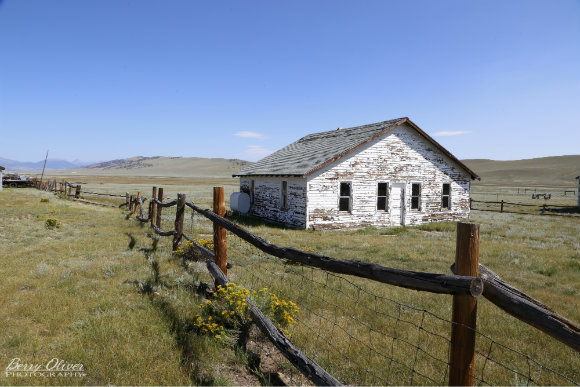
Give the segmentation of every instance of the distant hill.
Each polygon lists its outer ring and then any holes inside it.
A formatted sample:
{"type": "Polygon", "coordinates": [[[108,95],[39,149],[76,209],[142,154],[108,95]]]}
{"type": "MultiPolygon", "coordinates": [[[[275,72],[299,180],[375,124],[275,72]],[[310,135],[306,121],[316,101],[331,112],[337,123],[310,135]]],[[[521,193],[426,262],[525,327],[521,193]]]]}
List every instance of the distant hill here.
{"type": "MultiPolygon", "coordinates": [[[[0,165],[12,171],[33,171],[42,170],[44,165],[44,160],[35,162],[22,162],[14,160],[3,158],[0,157],[0,165]]],[[[46,166],[46,169],[66,169],[83,167],[87,163],[79,162],[70,162],[66,160],[56,159],[52,159],[48,158],[46,166]]]]}
{"type": "Polygon", "coordinates": [[[518,186],[531,185],[544,185],[551,186],[555,185],[568,186],[574,186],[578,183],[574,178],[580,174],[580,155],[567,155],[565,156],[558,156],[518,160],[504,161],[500,161],[484,159],[470,159],[462,160],[466,165],[481,177],[481,182],[474,182],[474,184],[493,184],[518,186]]]}
{"type": "MultiPolygon", "coordinates": [[[[161,156],[151,157],[136,156],[131,158],[115,160],[93,164],[86,167],[72,170],[62,171],[67,174],[90,175],[125,176],[155,176],[178,177],[229,177],[251,163],[252,162],[237,159],[185,157],[165,157],[161,156]]],[[[51,171],[52,175],[58,171],[51,171]]]]}

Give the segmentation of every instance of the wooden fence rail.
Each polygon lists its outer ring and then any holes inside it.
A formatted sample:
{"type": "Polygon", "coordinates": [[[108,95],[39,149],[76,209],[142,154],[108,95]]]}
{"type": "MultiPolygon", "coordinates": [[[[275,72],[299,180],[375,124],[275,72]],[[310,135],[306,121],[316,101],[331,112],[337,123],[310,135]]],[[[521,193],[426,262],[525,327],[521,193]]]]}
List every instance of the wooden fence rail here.
{"type": "Polygon", "coordinates": [[[575,217],[580,216],[580,212],[576,206],[570,206],[546,204],[540,205],[508,202],[503,200],[499,201],[483,201],[470,199],[470,209],[480,211],[487,211],[505,213],[537,215],[560,216],[564,216],[575,217]],[[534,208],[538,211],[536,213],[532,212],[512,211],[505,209],[505,206],[525,207],[530,209],[534,208]],[[485,208],[477,208],[472,205],[478,203],[485,204],[485,208]],[[565,208],[570,211],[564,212],[565,208]]]}
{"type": "Polygon", "coordinates": [[[282,247],[272,244],[268,241],[250,232],[230,221],[208,210],[204,210],[190,202],[186,202],[187,206],[261,250],[273,256],[326,270],[335,273],[352,275],[415,290],[427,291],[435,293],[460,294],[470,295],[476,297],[480,295],[483,291],[481,279],[475,277],[417,272],[385,267],[381,265],[353,260],[342,260],[303,251],[290,247],[282,247]]]}

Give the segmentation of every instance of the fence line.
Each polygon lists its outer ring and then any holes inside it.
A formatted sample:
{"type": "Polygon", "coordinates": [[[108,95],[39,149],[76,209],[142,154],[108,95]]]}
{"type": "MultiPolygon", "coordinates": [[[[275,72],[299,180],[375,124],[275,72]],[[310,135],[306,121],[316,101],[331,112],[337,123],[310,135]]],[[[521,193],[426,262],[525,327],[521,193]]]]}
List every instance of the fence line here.
{"type": "MultiPolygon", "coordinates": [[[[475,277],[455,276],[446,276],[439,274],[410,272],[402,274],[397,270],[396,274],[403,277],[395,280],[386,280],[389,276],[376,275],[376,273],[390,273],[393,269],[363,262],[338,260],[328,257],[291,248],[286,248],[274,245],[211,211],[202,209],[191,202],[185,201],[184,194],[180,197],[183,202],[182,207],[187,206],[213,223],[222,227],[269,255],[289,260],[328,271],[344,274],[354,275],[365,278],[418,290],[476,296],[482,293],[492,302],[516,317],[529,324],[551,335],[577,351],[580,351],[580,326],[558,315],[538,302],[531,302],[532,298],[520,292],[514,292],[512,287],[487,272],[482,275],[483,287],[475,281],[475,277]],[[424,286],[413,283],[409,285],[408,279],[422,279],[446,278],[435,286],[424,286]],[[531,317],[537,318],[538,315],[545,323],[530,322],[531,317]],[[464,281],[465,278],[469,283],[469,287],[465,281],[459,286],[455,286],[454,280],[464,281]],[[532,304],[534,316],[530,316],[529,308],[532,304]],[[445,290],[440,288],[442,283],[445,290]]],[[[178,222],[176,217],[176,228],[173,232],[174,240],[174,248],[179,243],[179,239],[183,237],[187,240],[193,240],[184,234],[177,232],[178,222]]],[[[153,197],[152,204],[168,208],[168,203],[162,203],[153,197]]],[[[179,201],[173,201],[170,205],[178,205],[179,201]]],[[[455,368],[450,364],[450,370],[455,368]]],[[[139,219],[144,222],[148,219],[139,219]]],[[[199,244],[193,243],[199,248],[199,244]]]]}
{"type": "MultiPolygon", "coordinates": [[[[120,206],[127,205],[131,213],[140,213],[135,217],[142,222],[150,222],[155,233],[164,236],[173,236],[173,250],[177,248],[182,238],[192,242],[200,251],[215,258],[216,254],[205,248],[183,232],[183,210],[186,206],[211,221],[214,226],[222,227],[266,254],[327,271],[352,275],[409,288],[439,293],[462,295],[472,298],[481,294],[500,307],[525,322],[551,335],[577,351],[580,351],[580,329],[578,325],[558,315],[549,308],[507,284],[492,272],[480,265],[480,278],[429,273],[408,272],[363,262],[340,260],[291,248],[286,248],[274,245],[211,211],[201,209],[193,203],[185,201],[185,195],[179,194],[178,199],[165,203],[155,197],[156,189],[150,201],[148,216],[143,213],[145,199],[139,192],[136,196],[125,195],[126,201],[120,206]],[[161,208],[172,207],[177,206],[174,230],[162,231],[160,225],[161,208]],[[532,314],[540,315],[549,323],[542,325],[527,321],[532,314]],[[408,280],[416,281],[409,285],[408,280]]],[[[499,348],[526,357],[528,363],[550,372],[571,383],[578,384],[578,382],[547,367],[526,355],[500,344],[472,328],[455,322],[448,322],[454,327],[461,327],[489,340],[490,344],[487,352],[474,348],[472,352],[485,359],[480,375],[471,375],[471,381],[476,380],[480,383],[487,383],[484,373],[489,364],[496,364],[526,378],[533,383],[541,377],[534,378],[531,371],[526,374],[498,363],[492,354],[492,348],[499,348]]],[[[457,370],[459,366],[437,359],[429,354],[419,344],[414,347],[414,365],[419,355],[426,354],[443,363],[451,371],[457,370]]],[[[66,197],[75,196],[80,191],[80,185],[65,184],[64,189],[69,188],[66,197]],[[72,188],[77,188],[74,196],[70,194],[72,188]]],[[[438,381],[416,371],[413,364],[412,374],[423,378],[433,384],[438,381]]],[[[422,311],[423,316],[420,323],[416,324],[419,333],[428,331],[423,324],[427,311],[422,311]]],[[[46,186],[57,192],[56,183],[46,186]]],[[[159,188],[159,197],[162,198],[163,188],[159,188]]],[[[453,347],[453,340],[444,339],[453,347]]],[[[374,351],[371,346],[369,350],[369,358],[374,351]]],[[[398,362],[392,356],[389,363],[398,362]]],[[[375,330],[370,326],[370,335],[375,330]]],[[[462,344],[460,348],[465,348],[468,344],[462,344]]],[[[392,341],[398,340],[395,334],[392,341]]],[[[500,205],[509,203],[501,201],[500,205]]],[[[358,340],[351,335],[353,341],[358,340]]],[[[224,270],[220,268],[225,278],[224,270]]]]}
{"type": "Polygon", "coordinates": [[[503,200],[499,201],[483,201],[470,199],[470,210],[487,211],[506,213],[536,215],[561,216],[568,217],[576,217],[580,216],[580,212],[577,206],[568,206],[547,204],[539,205],[508,202],[503,200]],[[536,211],[532,212],[515,211],[506,209],[507,206],[514,207],[520,207],[535,208],[536,211]],[[474,206],[474,204],[482,204],[482,206],[474,206]]]}

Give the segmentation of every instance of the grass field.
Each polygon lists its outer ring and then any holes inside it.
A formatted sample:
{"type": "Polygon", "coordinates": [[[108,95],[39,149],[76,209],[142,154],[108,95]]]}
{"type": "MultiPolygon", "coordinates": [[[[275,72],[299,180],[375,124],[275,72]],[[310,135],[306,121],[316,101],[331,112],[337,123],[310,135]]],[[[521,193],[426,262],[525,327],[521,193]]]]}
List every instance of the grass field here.
{"type": "MultiPolygon", "coordinates": [[[[188,275],[179,261],[171,258],[169,238],[162,240],[154,252],[146,229],[120,210],[63,201],[34,190],[6,190],[0,197],[0,205],[8,210],[1,215],[2,264],[3,319],[10,322],[0,336],[1,347],[6,349],[5,359],[19,357],[28,362],[44,362],[55,356],[86,365],[89,375],[81,380],[0,379],[1,384],[167,384],[258,383],[259,379],[235,379],[247,363],[247,355],[217,349],[230,346],[188,332],[187,323],[197,312],[201,297],[191,290],[201,282],[212,282],[201,265],[190,265],[188,275]],[[62,223],[61,229],[49,230],[43,225],[48,217],[57,217],[62,223]],[[144,297],[135,283],[151,283],[155,291],[144,297]],[[40,197],[51,198],[49,203],[40,203],[40,197]]],[[[450,296],[433,295],[355,279],[338,277],[271,259],[229,235],[229,261],[234,265],[227,274],[241,285],[256,289],[266,286],[298,304],[300,313],[291,333],[296,343],[339,379],[354,384],[446,384],[445,365],[447,354],[451,300],[450,296]]],[[[580,240],[578,219],[492,213],[473,211],[470,220],[481,224],[480,262],[499,274],[504,280],[554,308],[559,314],[580,322],[580,240]]],[[[289,230],[260,222],[237,219],[253,232],[279,245],[291,246],[338,258],[357,259],[409,270],[447,273],[454,260],[455,224],[450,223],[403,229],[369,229],[323,233],[301,230],[289,230]]],[[[528,382],[527,377],[542,384],[570,384],[501,344],[526,355],[579,382],[580,357],[564,345],[509,316],[482,298],[478,307],[478,373],[481,384],[519,384],[528,382]]],[[[149,197],[152,185],[165,187],[165,199],[173,199],[178,192],[186,193],[188,199],[209,208],[212,185],[225,185],[227,198],[237,187],[236,180],[125,178],[121,180],[79,177],[84,189],[112,193],[141,191],[149,197]]],[[[186,212],[185,232],[193,237],[211,238],[211,224],[186,212]]],[[[172,229],[173,213],[170,208],[164,212],[162,229],[172,229]]]]}

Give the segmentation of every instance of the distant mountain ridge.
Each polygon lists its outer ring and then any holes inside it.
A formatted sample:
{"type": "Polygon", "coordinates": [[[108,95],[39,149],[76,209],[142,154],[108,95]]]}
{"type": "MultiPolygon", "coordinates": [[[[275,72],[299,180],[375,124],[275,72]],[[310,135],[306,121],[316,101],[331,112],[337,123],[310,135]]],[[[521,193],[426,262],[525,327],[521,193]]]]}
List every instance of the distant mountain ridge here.
{"type": "MultiPolygon", "coordinates": [[[[42,170],[44,164],[44,160],[36,162],[22,162],[14,160],[3,158],[0,157],[0,165],[6,168],[11,170],[24,171],[29,171],[42,170]]],[[[79,168],[90,164],[90,162],[70,162],[66,160],[60,159],[53,159],[49,158],[46,165],[46,169],[62,169],[79,168]]]]}
{"type": "Polygon", "coordinates": [[[65,172],[81,175],[98,175],[129,176],[156,176],[179,177],[230,177],[235,173],[249,165],[251,162],[238,159],[212,158],[188,157],[174,157],[156,156],[150,157],[136,156],[130,158],[114,160],[92,164],[85,167],[61,172],[65,172]]]}

